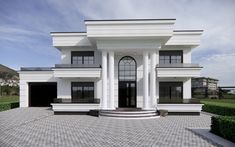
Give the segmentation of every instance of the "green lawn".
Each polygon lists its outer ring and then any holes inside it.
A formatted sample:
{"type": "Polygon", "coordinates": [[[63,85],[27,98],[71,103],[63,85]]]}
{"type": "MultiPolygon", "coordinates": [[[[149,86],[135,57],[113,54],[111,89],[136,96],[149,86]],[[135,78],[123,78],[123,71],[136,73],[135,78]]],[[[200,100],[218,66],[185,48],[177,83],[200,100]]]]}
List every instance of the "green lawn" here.
{"type": "Polygon", "coordinates": [[[0,104],[12,102],[19,102],[19,96],[0,96],[0,104]]]}
{"type": "Polygon", "coordinates": [[[235,108],[235,99],[204,99],[199,101],[201,102],[201,103],[213,105],[226,107],[235,108]]]}

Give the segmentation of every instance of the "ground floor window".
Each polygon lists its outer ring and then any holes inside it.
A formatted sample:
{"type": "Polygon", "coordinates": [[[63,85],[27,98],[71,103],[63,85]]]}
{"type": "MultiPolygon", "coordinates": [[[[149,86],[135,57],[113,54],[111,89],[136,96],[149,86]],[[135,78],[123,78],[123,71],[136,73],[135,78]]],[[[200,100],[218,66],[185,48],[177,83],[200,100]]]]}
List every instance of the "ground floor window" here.
{"type": "Polygon", "coordinates": [[[93,102],[94,98],[94,82],[72,82],[71,85],[72,93],[71,91],[72,95],[72,101],[74,102],[78,102],[82,103],[85,102],[83,103],[93,102]]]}
{"type": "Polygon", "coordinates": [[[182,101],[183,95],[183,82],[160,82],[159,85],[159,101],[162,102],[168,102],[166,101],[173,102],[182,101]]]}

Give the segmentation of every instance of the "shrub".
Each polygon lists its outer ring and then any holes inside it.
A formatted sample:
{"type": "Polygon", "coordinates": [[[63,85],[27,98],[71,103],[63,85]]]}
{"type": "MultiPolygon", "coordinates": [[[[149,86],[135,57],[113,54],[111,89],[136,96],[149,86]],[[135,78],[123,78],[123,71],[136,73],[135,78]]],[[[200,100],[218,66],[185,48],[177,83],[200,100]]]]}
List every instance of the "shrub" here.
{"type": "Polygon", "coordinates": [[[19,102],[11,102],[9,103],[1,103],[0,106],[0,111],[3,111],[11,109],[18,107],[19,107],[19,102]]]}
{"type": "Polygon", "coordinates": [[[222,106],[213,105],[209,104],[204,104],[202,108],[203,111],[216,114],[220,115],[229,116],[235,116],[235,108],[228,107],[222,106]]]}
{"type": "Polygon", "coordinates": [[[212,117],[211,120],[211,132],[218,135],[222,135],[220,134],[219,123],[219,119],[216,117],[212,117]]]}
{"type": "Polygon", "coordinates": [[[218,116],[216,117],[212,117],[212,119],[211,132],[220,136],[229,140],[233,142],[235,142],[235,116],[218,116]]]}

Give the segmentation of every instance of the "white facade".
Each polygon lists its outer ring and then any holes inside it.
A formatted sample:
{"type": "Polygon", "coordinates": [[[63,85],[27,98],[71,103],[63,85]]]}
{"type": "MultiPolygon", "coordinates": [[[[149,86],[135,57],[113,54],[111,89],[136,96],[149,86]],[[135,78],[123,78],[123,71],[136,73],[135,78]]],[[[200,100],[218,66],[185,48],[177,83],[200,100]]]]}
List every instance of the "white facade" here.
{"type": "MultiPolygon", "coordinates": [[[[191,63],[191,52],[193,48],[197,47],[200,43],[201,30],[188,30],[174,31],[173,27],[176,19],[157,19],[149,20],[89,20],[85,21],[87,32],[74,32],[68,33],[57,32],[51,33],[53,41],[53,46],[61,51],[61,63],[50,70],[27,70],[27,68],[20,70],[20,107],[29,107],[29,92],[28,84],[32,82],[57,82],[57,98],[72,99],[72,82],[94,82],[94,97],[100,99],[100,103],[96,104],[82,103],[70,105],[63,105],[61,110],[67,111],[84,111],[92,109],[115,109],[120,107],[120,95],[119,62],[124,57],[130,57],[136,61],[136,79],[129,83],[134,85],[136,94],[134,94],[135,102],[134,107],[150,110],[165,106],[158,103],[161,92],[160,90],[161,82],[182,82],[182,99],[191,99],[191,78],[200,76],[201,67],[191,63]],[[79,51],[92,51],[94,54],[94,64],[77,66],[72,64],[72,52],[77,52],[79,51]],[[160,51],[177,51],[182,52],[181,64],[160,65],[160,51]]],[[[52,104],[55,110],[59,110],[61,104],[52,104]]],[[[189,110],[187,106],[183,108],[186,112],[189,110]]],[[[175,108],[175,106],[167,105],[167,109],[170,107],[175,108]]],[[[127,101],[132,100],[127,98],[127,101]]]]}

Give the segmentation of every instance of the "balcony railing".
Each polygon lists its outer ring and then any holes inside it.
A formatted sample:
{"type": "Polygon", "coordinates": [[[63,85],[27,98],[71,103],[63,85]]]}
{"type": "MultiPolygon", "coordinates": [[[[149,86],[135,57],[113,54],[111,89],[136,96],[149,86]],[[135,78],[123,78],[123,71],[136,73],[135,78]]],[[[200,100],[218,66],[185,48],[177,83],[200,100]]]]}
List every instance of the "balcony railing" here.
{"type": "Polygon", "coordinates": [[[202,68],[199,64],[187,63],[183,63],[181,64],[159,64],[155,67],[158,68],[202,68]]]}
{"type": "Polygon", "coordinates": [[[66,104],[72,103],[77,104],[75,103],[83,104],[84,103],[85,104],[90,103],[99,104],[100,103],[100,99],[96,98],[92,98],[80,99],[74,99],[76,100],[72,99],[60,98],[56,98],[52,101],[55,103],[59,103],[66,104]]]}
{"type": "Polygon", "coordinates": [[[101,68],[101,65],[99,64],[55,64],[55,68],[101,68]]]}
{"type": "Polygon", "coordinates": [[[52,67],[21,67],[21,69],[19,70],[24,71],[51,71],[52,69],[52,67]]]}

